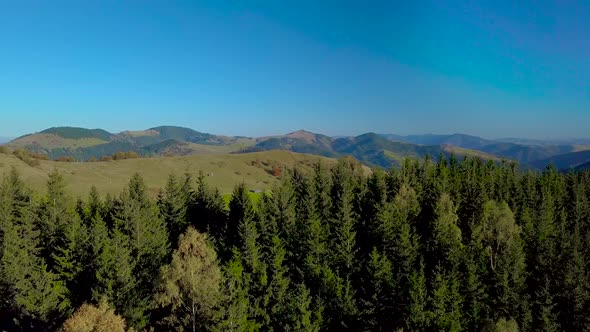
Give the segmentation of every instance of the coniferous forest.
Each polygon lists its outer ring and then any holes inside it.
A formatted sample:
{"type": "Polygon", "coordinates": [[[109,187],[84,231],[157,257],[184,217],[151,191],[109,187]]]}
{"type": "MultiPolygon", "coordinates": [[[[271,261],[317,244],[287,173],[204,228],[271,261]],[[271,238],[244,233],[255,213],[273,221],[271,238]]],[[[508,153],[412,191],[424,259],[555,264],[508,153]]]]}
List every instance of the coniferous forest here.
{"type": "Polygon", "coordinates": [[[247,187],[237,185],[228,204],[217,190],[208,186],[205,177],[171,176],[155,200],[138,174],[130,179],[128,187],[117,196],[103,195],[94,190],[80,200],[68,195],[63,178],[57,171],[49,176],[46,190],[36,193],[27,188],[15,169],[2,177],[0,188],[0,330],[125,331],[129,330],[238,331],[584,331],[590,329],[589,259],[590,255],[590,172],[563,174],[551,167],[542,172],[524,171],[512,163],[483,162],[478,159],[457,160],[452,158],[438,161],[407,159],[401,168],[365,174],[359,164],[345,158],[333,167],[317,164],[312,172],[297,170],[283,172],[280,183],[253,204],[247,187]]]}

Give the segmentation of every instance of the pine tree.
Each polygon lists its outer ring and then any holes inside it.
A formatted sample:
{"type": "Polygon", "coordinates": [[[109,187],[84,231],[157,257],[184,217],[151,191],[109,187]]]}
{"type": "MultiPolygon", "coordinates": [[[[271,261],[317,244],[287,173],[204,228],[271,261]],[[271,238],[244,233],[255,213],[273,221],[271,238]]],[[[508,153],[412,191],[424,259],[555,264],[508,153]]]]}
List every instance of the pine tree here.
{"type": "MultiPolygon", "coordinates": [[[[541,198],[535,230],[535,236],[532,251],[533,258],[530,271],[530,277],[528,281],[529,292],[532,296],[533,308],[533,328],[539,328],[549,330],[558,330],[555,310],[556,302],[556,277],[555,262],[557,262],[557,242],[555,238],[557,234],[555,221],[557,214],[555,202],[551,187],[554,182],[549,179],[545,179],[546,183],[541,185],[541,198]]],[[[553,177],[550,173],[548,176],[553,177]]]]}
{"type": "Polygon", "coordinates": [[[395,312],[397,301],[395,294],[395,279],[393,275],[393,269],[391,261],[374,248],[367,263],[367,277],[363,285],[367,288],[365,298],[362,303],[362,318],[367,328],[371,330],[385,331],[394,330],[397,317],[391,313],[395,312]]]}
{"type": "Polygon", "coordinates": [[[57,263],[52,255],[59,249],[67,246],[65,233],[67,227],[73,222],[77,222],[73,220],[76,216],[70,207],[70,202],[65,191],[65,182],[62,175],[55,169],[49,176],[47,183],[47,195],[42,202],[37,213],[38,217],[37,224],[40,231],[40,238],[43,248],[40,255],[45,259],[50,269],[54,269],[57,263]]]}
{"type": "Polygon", "coordinates": [[[92,272],[89,267],[91,266],[90,244],[90,239],[88,230],[77,215],[73,215],[64,229],[64,235],[63,244],[59,245],[51,255],[54,262],[54,270],[61,280],[70,291],[70,297],[73,307],[77,307],[89,299],[92,295],[88,286],[92,281],[92,272]]]}
{"type": "Polygon", "coordinates": [[[40,233],[36,228],[33,221],[33,208],[29,206],[24,206],[19,209],[19,216],[9,221],[4,223],[4,238],[2,258],[2,269],[5,280],[8,284],[11,293],[14,298],[13,303],[21,312],[32,328],[43,328],[43,326],[52,326],[67,314],[70,309],[70,303],[67,297],[68,292],[62,281],[60,281],[57,275],[49,271],[44,259],[39,256],[40,233]]]}
{"type": "Polygon", "coordinates": [[[190,199],[187,219],[191,225],[201,232],[206,232],[211,235],[210,240],[215,246],[220,257],[223,260],[231,258],[231,247],[225,248],[224,240],[225,228],[227,227],[228,217],[225,203],[218,189],[211,189],[208,185],[204,174],[200,172],[196,180],[196,188],[193,193],[191,182],[193,178],[187,174],[183,183],[182,190],[190,199]],[[228,255],[224,255],[227,250],[228,255]]]}
{"type": "Polygon", "coordinates": [[[269,323],[270,328],[274,330],[280,330],[284,328],[285,321],[288,321],[289,311],[289,306],[288,293],[291,281],[288,276],[288,271],[285,265],[285,261],[286,251],[279,237],[275,236],[272,240],[273,244],[269,254],[271,260],[268,266],[268,285],[264,297],[264,309],[269,315],[270,320],[269,323]]]}
{"type": "Polygon", "coordinates": [[[136,306],[133,319],[126,316],[129,323],[135,327],[141,328],[147,324],[147,309],[152,305],[154,291],[156,287],[157,279],[153,276],[158,274],[160,267],[167,262],[169,249],[168,234],[164,220],[160,216],[157,208],[147,195],[145,184],[142,178],[136,173],[129,182],[128,191],[122,193],[119,199],[120,207],[116,213],[115,218],[116,227],[123,233],[128,241],[132,260],[133,274],[136,278],[135,293],[141,304],[136,306]]]}
{"type": "Polygon", "coordinates": [[[332,170],[333,186],[331,191],[332,203],[332,215],[330,225],[332,232],[332,237],[330,240],[331,257],[332,267],[341,276],[348,279],[354,271],[356,254],[356,216],[353,210],[353,195],[352,170],[348,164],[344,161],[340,161],[338,165],[332,170]]]}
{"type": "Polygon", "coordinates": [[[395,293],[398,303],[400,304],[392,314],[400,319],[408,317],[409,313],[410,294],[411,290],[410,281],[418,266],[419,250],[418,252],[419,245],[412,225],[412,221],[417,215],[419,210],[419,206],[415,192],[405,184],[400,189],[393,202],[387,204],[379,215],[380,230],[381,238],[381,249],[386,257],[392,262],[396,288],[395,293]]]}
{"type": "Polygon", "coordinates": [[[178,241],[179,236],[183,233],[188,225],[187,214],[187,210],[189,207],[189,199],[183,191],[181,184],[174,175],[170,175],[167,181],[164,191],[161,191],[158,196],[158,206],[161,214],[169,230],[169,241],[175,248],[178,241]]]}
{"type": "Polygon", "coordinates": [[[217,317],[217,324],[211,328],[214,331],[258,331],[261,325],[257,323],[250,317],[250,302],[248,294],[247,279],[244,273],[244,270],[239,252],[235,249],[233,257],[223,269],[223,291],[224,297],[219,311],[217,317]]]}
{"type": "Polygon", "coordinates": [[[409,298],[408,299],[409,306],[407,312],[402,313],[406,320],[406,325],[409,330],[424,330],[429,326],[431,313],[427,309],[427,304],[428,298],[426,282],[423,263],[421,261],[419,268],[411,272],[409,276],[408,291],[409,298]]]}
{"type": "Polygon", "coordinates": [[[458,331],[462,330],[462,298],[459,292],[459,284],[457,272],[452,272],[447,275],[443,274],[440,269],[435,274],[433,284],[433,289],[431,299],[431,314],[430,329],[442,331],[458,331]]]}
{"type": "MultiPolygon", "coordinates": [[[[4,174],[0,183],[0,259],[4,251],[4,245],[7,229],[17,221],[29,207],[31,198],[29,193],[14,166],[8,174],[4,174]]],[[[14,302],[9,280],[5,274],[3,265],[0,263],[0,329],[4,323],[10,324],[11,317],[14,313],[14,302]]]]}
{"type": "Polygon", "coordinates": [[[315,202],[317,205],[317,210],[320,220],[324,222],[328,222],[331,218],[331,214],[332,198],[330,194],[330,189],[332,186],[332,179],[329,174],[325,166],[319,161],[314,167],[313,182],[313,188],[317,198],[315,202]]]}
{"type": "Polygon", "coordinates": [[[220,239],[222,252],[226,260],[231,257],[233,248],[241,246],[240,232],[239,229],[244,220],[248,220],[248,222],[256,222],[257,217],[251,200],[244,184],[242,183],[234,188],[229,204],[229,214],[227,222],[220,230],[219,234],[216,236],[220,239]]]}
{"type": "Polygon", "coordinates": [[[138,293],[136,289],[138,282],[133,272],[135,262],[133,260],[129,237],[116,227],[108,237],[103,237],[106,230],[106,226],[103,221],[97,218],[93,232],[95,236],[93,247],[96,257],[95,270],[96,276],[96,284],[92,291],[94,300],[98,301],[105,297],[109,303],[112,303],[119,312],[130,321],[142,320],[142,310],[147,306],[143,299],[137,297],[138,293]],[[102,234],[99,238],[98,234],[102,234]]]}
{"type": "Polygon", "coordinates": [[[379,241],[379,211],[383,209],[388,200],[388,192],[385,175],[381,170],[376,170],[367,181],[366,189],[363,194],[359,218],[360,222],[356,224],[356,229],[359,251],[358,255],[360,259],[367,260],[373,249],[375,244],[379,241]]]}
{"type": "Polygon", "coordinates": [[[281,331],[304,331],[317,332],[321,330],[323,321],[322,318],[323,308],[319,305],[314,303],[309,291],[304,285],[301,284],[293,289],[287,298],[287,307],[283,321],[277,322],[279,325],[276,330],[281,331]]]}

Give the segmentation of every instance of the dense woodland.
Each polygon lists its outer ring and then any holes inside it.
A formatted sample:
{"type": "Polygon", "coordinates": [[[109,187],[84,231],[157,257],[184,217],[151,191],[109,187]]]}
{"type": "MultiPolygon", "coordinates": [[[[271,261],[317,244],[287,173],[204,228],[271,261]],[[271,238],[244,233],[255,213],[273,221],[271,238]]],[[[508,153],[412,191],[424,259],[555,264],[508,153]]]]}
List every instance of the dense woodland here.
{"type": "Polygon", "coordinates": [[[330,169],[318,163],[312,173],[295,170],[281,173],[282,181],[253,206],[246,187],[237,185],[227,207],[220,193],[206,184],[205,177],[171,176],[156,199],[152,199],[139,175],[132,177],[126,190],[116,196],[101,197],[95,189],[84,199],[69,198],[62,176],[55,172],[49,176],[46,193],[30,192],[16,170],[4,175],[0,188],[1,256],[0,275],[0,330],[42,330],[93,331],[92,324],[110,326],[109,331],[137,330],[289,331],[350,330],[393,331],[397,330],[460,331],[584,331],[590,328],[589,264],[590,260],[590,172],[563,174],[550,167],[542,172],[521,172],[515,164],[441,158],[439,162],[406,160],[400,169],[364,175],[359,165],[346,158],[330,169]]]}

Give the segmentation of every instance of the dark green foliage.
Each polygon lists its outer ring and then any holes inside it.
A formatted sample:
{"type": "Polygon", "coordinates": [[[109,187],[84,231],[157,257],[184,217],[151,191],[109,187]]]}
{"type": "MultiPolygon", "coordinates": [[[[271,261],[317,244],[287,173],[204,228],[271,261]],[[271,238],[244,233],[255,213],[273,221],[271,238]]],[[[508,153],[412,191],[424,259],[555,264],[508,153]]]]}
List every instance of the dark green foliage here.
{"type": "Polygon", "coordinates": [[[53,134],[61,137],[70,139],[91,138],[95,138],[103,140],[108,141],[112,135],[105,130],[97,129],[92,130],[83,128],[73,127],[55,127],[44,130],[40,133],[53,134]]]}
{"type": "Polygon", "coordinates": [[[191,205],[192,195],[190,184],[190,176],[187,176],[186,185],[178,181],[174,175],[170,175],[163,191],[160,191],[158,198],[158,206],[163,219],[168,226],[169,232],[169,243],[176,243],[179,237],[185,230],[189,224],[188,215],[188,210],[191,205]]]}
{"type": "MultiPolygon", "coordinates": [[[[157,278],[163,266],[174,265],[171,254],[178,246],[178,236],[191,225],[206,235],[217,251],[223,294],[207,310],[206,329],[218,331],[393,331],[402,329],[412,331],[584,331],[590,329],[590,273],[590,172],[562,174],[551,166],[541,173],[521,172],[513,163],[485,163],[477,159],[458,160],[453,156],[439,156],[437,161],[405,160],[399,169],[363,176],[354,160],[345,159],[331,169],[318,164],[310,175],[298,170],[284,170],[282,180],[254,206],[244,185],[236,186],[227,210],[219,192],[207,186],[204,175],[196,179],[171,177],[156,200],[149,196],[140,175],[135,175],[121,195],[102,198],[93,189],[87,199],[75,201],[68,196],[65,183],[58,173],[50,174],[46,194],[30,194],[14,169],[0,180],[0,330],[56,330],[73,311],[83,303],[97,303],[105,298],[133,329],[167,329],[163,324],[172,307],[156,301],[155,293],[163,289],[157,278]]],[[[166,285],[168,295],[176,297],[174,285],[166,285]]],[[[176,308],[199,307],[180,303],[176,308]]],[[[195,317],[192,312],[178,315],[195,317]]]]}

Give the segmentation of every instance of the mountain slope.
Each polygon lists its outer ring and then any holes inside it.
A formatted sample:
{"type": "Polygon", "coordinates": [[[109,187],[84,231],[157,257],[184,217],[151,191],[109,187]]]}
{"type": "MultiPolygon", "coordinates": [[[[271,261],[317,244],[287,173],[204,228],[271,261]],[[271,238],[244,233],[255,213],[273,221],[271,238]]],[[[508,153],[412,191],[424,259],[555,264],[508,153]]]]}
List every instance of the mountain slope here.
{"type": "Polygon", "coordinates": [[[581,151],[563,154],[552,156],[546,159],[535,161],[529,164],[532,168],[542,168],[551,163],[558,169],[562,170],[566,170],[574,168],[585,163],[590,162],[590,150],[584,150],[586,151],[581,151]]]}
{"type": "Polygon", "coordinates": [[[402,136],[389,134],[383,135],[387,138],[391,140],[399,141],[423,145],[450,145],[470,149],[479,149],[482,147],[493,143],[493,141],[474,136],[455,133],[457,134],[445,135],[437,135],[433,134],[419,135],[414,135],[402,136]]]}
{"type": "Polygon", "coordinates": [[[403,136],[387,134],[383,136],[391,140],[407,142],[415,144],[428,145],[447,145],[481,151],[493,155],[517,161],[522,164],[529,164],[534,161],[546,159],[558,155],[578,151],[582,149],[590,149],[589,147],[572,144],[556,144],[537,140],[513,139],[491,140],[465,134],[437,135],[430,134],[424,135],[415,135],[403,136]]]}
{"type": "Polygon", "coordinates": [[[232,154],[198,155],[175,157],[158,157],[99,162],[70,163],[40,160],[40,164],[34,168],[12,155],[0,153],[0,174],[9,172],[13,166],[18,170],[27,184],[36,190],[43,191],[46,187],[47,175],[55,170],[59,171],[66,181],[67,189],[74,197],[81,196],[86,197],[92,185],[96,186],[101,194],[118,194],[127,184],[132,175],[137,172],[142,175],[151,194],[155,196],[164,185],[169,174],[180,176],[186,173],[196,177],[201,170],[207,177],[207,181],[211,186],[219,188],[223,193],[230,193],[236,183],[245,183],[249,188],[264,190],[271,188],[279,179],[273,175],[273,166],[276,162],[284,168],[292,168],[296,166],[303,170],[311,170],[311,166],[319,161],[326,165],[335,165],[336,160],[319,156],[300,154],[284,151],[268,151],[249,154],[232,154]]]}
{"type": "MultiPolygon", "coordinates": [[[[590,150],[589,146],[569,145],[519,144],[512,142],[501,142],[463,134],[441,135],[416,135],[402,136],[390,134],[384,135],[369,133],[353,137],[334,138],[302,130],[283,135],[255,138],[222,136],[199,132],[189,128],[170,126],[160,126],[138,131],[126,131],[116,134],[99,129],[90,129],[71,127],[54,127],[41,132],[20,137],[8,143],[9,148],[23,148],[46,155],[51,159],[63,157],[72,157],[78,160],[86,160],[114,154],[120,151],[133,151],[142,156],[179,156],[197,154],[243,153],[260,151],[281,150],[318,155],[328,157],[340,157],[350,155],[368,165],[388,168],[398,166],[405,157],[422,158],[427,155],[436,160],[441,155],[471,156],[489,160],[497,160],[504,158],[537,168],[543,168],[553,157],[583,150],[590,150]]],[[[585,161],[576,156],[575,162],[563,161],[564,167],[572,167],[585,161]]]]}
{"type": "Polygon", "coordinates": [[[405,157],[422,158],[427,155],[436,160],[441,155],[448,156],[452,153],[460,156],[470,155],[486,159],[494,160],[499,158],[484,153],[466,149],[458,149],[452,150],[449,146],[435,145],[419,145],[405,142],[393,141],[381,135],[369,133],[353,137],[347,137],[334,139],[323,135],[299,131],[287,135],[263,138],[253,147],[245,150],[244,152],[271,150],[286,150],[303,153],[308,153],[331,157],[351,156],[368,165],[389,168],[399,166],[405,157]]]}
{"type": "MultiPolygon", "coordinates": [[[[207,149],[199,149],[190,144],[218,146],[224,146],[237,145],[230,148],[238,151],[238,146],[254,144],[246,140],[240,138],[220,136],[198,132],[188,128],[169,126],[162,126],[140,131],[127,131],[117,134],[113,134],[101,129],[89,129],[73,127],[56,127],[47,129],[38,133],[22,136],[8,143],[8,146],[15,148],[24,148],[39,153],[45,154],[51,159],[56,159],[62,157],[72,157],[78,160],[86,160],[93,157],[98,158],[121,151],[133,151],[145,156],[154,155],[169,155],[179,151],[178,155],[190,154],[196,151],[202,151],[207,149]]],[[[221,148],[224,152],[229,152],[227,148],[221,148]]]]}
{"type": "Polygon", "coordinates": [[[494,143],[496,144],[487,145],[481,148],[481,151],[492,154],[515,160],[522,164],[531,164],[531,162],[542,160],[558,155],[573,152],[579,151],[580,147],[573,145],[550,145],[546,146],[532,145],[523,145],[511,143],[494,143]]]}
{"type": "Polygon", "coordinates": [[[481,158],[485,160],[499,160],[499,158],[482,152],[463,148],[455,148],[448,145],[420,145],[403,142],[392,141],[379,134],[369,133],[352,138],[343,138],[335,140],[332,146],[335,151],[342,155],[351,155],[363,162],[370,165],[374,165],[389,168],[399,166],[405,157],[423,158],[428,155],[431,159],[436,160],[442,155],[448,157],[452,154],[458,157],[463,157],[468,156],[481,158]]]}
{"type": "Polygon", "coordinates": [[[589,170],[590,168],[590,161],[589,161],[575,167],[574,170],[576,171],[589,170]]]}
{"type": "Polygon", "coordinates": [[[245,150],[242,152],[247,152],[273,150],[287,150],[300,153],[306,153],[319,155],[329,157],[333,157],[337,155],[332,149],[332,139],[327,136],[308,132],[303,130],[299,130],[282,136],[265,137],[257,139],[256,145],[245,150]]]}

